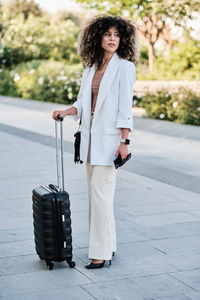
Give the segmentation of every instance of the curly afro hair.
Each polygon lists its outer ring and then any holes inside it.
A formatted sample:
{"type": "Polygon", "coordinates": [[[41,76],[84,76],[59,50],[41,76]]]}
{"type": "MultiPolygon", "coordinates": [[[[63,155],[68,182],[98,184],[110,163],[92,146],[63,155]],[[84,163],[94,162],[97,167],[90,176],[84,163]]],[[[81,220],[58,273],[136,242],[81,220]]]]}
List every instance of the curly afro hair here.
{"type": "Polygon", "coordinates": [[[136,65],[138,55],[137,38],[137,30],[135,26],[131,21],[118,16],[119,17],[115,17],[107,15],[98,15],[90,20],[88,23],[83,29],[80,36],[78,52],[81,58],[84,67],[90,67],[94,64],[99,68],[102,63],[104,51],[101,45],[102,38],[105,32],[106,32],[113,27],[117,29],[120,37],[120,43],[118,49],[116,51],[121,58],[128,60],[132,62],[136,65]]]}

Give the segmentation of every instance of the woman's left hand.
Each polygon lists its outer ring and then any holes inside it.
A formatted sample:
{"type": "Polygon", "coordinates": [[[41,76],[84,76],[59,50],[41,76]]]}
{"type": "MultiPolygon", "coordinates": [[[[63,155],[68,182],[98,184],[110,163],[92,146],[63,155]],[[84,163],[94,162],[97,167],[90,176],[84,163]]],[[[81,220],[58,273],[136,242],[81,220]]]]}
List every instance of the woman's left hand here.
{"type": "Polygon", "coordinates": [[[116,153],[116,158],[120,153],[122,160],[127,157],[128,153],[128,146],[126,144],[122,143],[120,143],[120,147],[119,145],[118,149],[116,153]]]}

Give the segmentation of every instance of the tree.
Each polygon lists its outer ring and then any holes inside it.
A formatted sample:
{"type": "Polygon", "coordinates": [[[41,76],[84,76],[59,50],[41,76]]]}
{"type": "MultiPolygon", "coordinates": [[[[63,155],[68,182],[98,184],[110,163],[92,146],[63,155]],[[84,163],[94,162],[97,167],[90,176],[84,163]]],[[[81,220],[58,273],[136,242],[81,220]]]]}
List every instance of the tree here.
{"type": "Polygon", "coordinates": [[[174,40],[172,39],[170,26],[165,20],[161,19],[159,19],[155,13],[151,12],[152,13],[148,16],[144,16],[139,19],[137,25],[137,27],[141,35],[143,35],[146,40],[148,44],[148,51],[149,71],[152,72],[153,70],[153,65],[155,53],[155,44],[158,40],[160,38],[164,41],[169,48],[171,48],[173,44],[174,40]]]}
{"type": "Polygon", "coordinates": [[[52,22],[61,22],[65,21],[70,20],[75,24],[78,26],[80,26],[81,22],[81,17],[79,13],[78,15],[78,13],[66,10],[60,10],[58,11],[53,14],[51,14],[50,18],[52,22]]]}
{"type": "Polygon", "coordinates": [[[8,67],[12,65],[20,63],[22,61],[30,61],[34,59],[48,59],[60,61],[63,60],[71,64],[79,62],[77,51],[77,43],[79,28],[69,19],[62,22],[50,23],[47,17],[29,17],[25,23],[21,14],[16,17],[11,19],[6,29],[1,37],[0,54],[0,67],[2,65],[8,67]]]}
{"type": "Polygon", "coordinates": [[[30,14],[34,15],[35,16],[42,16],[43,13],[38,4],[33,0],[10,0],[9,2],[8,0],[5,6],[7,9],[9,13],[11,18],[13,18],[22,13],[24,17],[24,20],[27,20],[30,14]]]}
{"type": "Polygon", "coordinates": [[[173,45],[174,41],[171,34],[171,26],[180,26],[185,27],[188,19],[192,19],[192,15],[194,11],[200,11],[199,4],[199,0],[176,0],[178,1],[170,0],[128,0],[114,1],[110,0],[104,1],[98,0],[94,1],[86,0],[75,0],[82,3],[84,7],[89,8],[97,9],[113,15],[123,15],[128,17],[135,21],[137,27],[139,32],[143,35],[146,40],[148,45],[148,49],[149,71],[151,72],[153,68],[153,61],[155,54],[155,44],[160,38],[164,41],[169,48],[173,45]]]}

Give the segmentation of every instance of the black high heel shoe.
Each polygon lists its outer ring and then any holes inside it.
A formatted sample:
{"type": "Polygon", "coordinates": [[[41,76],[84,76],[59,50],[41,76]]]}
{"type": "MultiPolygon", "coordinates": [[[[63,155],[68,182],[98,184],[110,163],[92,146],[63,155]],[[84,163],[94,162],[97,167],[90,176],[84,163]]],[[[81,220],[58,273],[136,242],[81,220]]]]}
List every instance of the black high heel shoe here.
{"type": "MultiPolygon", "coordinates": [[[[93,263],[91,262],[86,265],[85,268],[90,269],[94,269],[103,268],[105,264],[105,260],[101,263],[93,263]]],[[[111,265],[111,260],[109,260],[109,265],[111,265]]]]}

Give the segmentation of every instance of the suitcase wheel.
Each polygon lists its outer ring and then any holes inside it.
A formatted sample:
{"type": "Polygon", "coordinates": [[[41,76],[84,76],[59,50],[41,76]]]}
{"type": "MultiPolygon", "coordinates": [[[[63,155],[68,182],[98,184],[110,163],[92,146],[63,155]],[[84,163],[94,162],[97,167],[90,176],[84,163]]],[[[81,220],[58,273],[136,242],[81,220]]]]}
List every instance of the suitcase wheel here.
{"type": "Polygon", "coordinates": [[[68,264],[70,268],[74,268],[76,264],[75,263],[74,261],[67,261],[68,264]]]}
{"type": "Polygon", "coordinates": [[[46,259],[46,265],[48,266],[49,270],[52,270],[54,268],[54,264],[50,261],[47,261],[46,259]]]}

